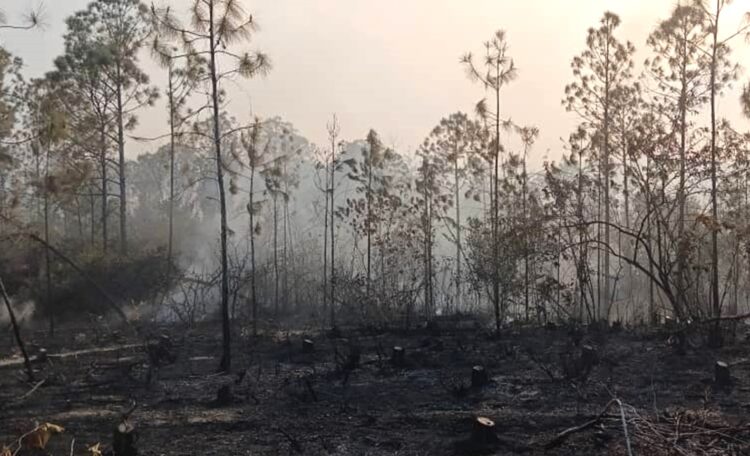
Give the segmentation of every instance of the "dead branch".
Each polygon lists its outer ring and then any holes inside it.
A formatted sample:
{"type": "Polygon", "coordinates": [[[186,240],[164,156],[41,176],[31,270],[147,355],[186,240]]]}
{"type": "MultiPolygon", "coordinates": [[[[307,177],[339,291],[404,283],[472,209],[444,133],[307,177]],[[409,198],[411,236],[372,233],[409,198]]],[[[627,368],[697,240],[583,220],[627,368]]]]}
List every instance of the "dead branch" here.
{"type": "Polygon", "coordinates": [[[608,411],[613,404],[617,403],[617,399],[611,399],[599,414],[594,418],[587,421],[580,425],[568,428],[561,432],[552,440],[544,445],[544,449],[549,449],[554,448],[560,445],[572,435],[590,428],[594,426],[607,416],[608,411]]]}
{"type": "Polygon", "coordinates": [[[32,395],[39,388],[46,382],[46,379],[43,379],[38,382],[27,392],[18,398],[18,401],[22,401],[26,399],[32,395]]]}

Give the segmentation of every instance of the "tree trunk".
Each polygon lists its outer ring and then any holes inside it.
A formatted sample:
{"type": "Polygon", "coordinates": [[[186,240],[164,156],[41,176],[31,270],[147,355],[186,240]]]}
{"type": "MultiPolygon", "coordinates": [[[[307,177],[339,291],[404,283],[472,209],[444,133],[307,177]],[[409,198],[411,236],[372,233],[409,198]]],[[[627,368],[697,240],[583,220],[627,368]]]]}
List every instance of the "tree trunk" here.
{"type": "Polygon", "coordinates": [[[126,183],[126,169],[124,145],[124,135],[123,114],[122,93],[121,70],[119,60],[116,66],[117,76],[116,94],[117,108],[118,149],[119,187],[120,200],[119,211],[120,218],[119,222],[120,234],[120,252],[123,256],[127,254],[127,232],[126,228],[127,220],[127,206],[126,183]]]}
{"type": "Polygon", "coordinates": [[[108,219],[107,221],[108,203],[107,159],[106,157],[107,153],[105,134],[106,136],[105,125],[101,125],[100,137],[102,150],[100,160],[102,186],[101,201],[101,215],[102,237],[102,250],[106,255],[108,248],[108,219]]]}
{"type": "Polygon", "coordinates": [[[454,164],[455,196],[455,202],[456,206],[455,210],[456,218],[456,274],[455,279],[456,283],[456,310],[461,311],[461,256],[461,223],[460,200],[460,185],[458,165],[458,156],[455,157],[454,164]]]}
{"type": "MultiPolygon", "coordinates": [[[[605,221],[604,232],[604,241],[609,247],[610,239],[610,224],[611,220],[610,197],[609,137],[610,117],[610,80],[609,67],[610,57],[609,40],[606,47],[605,63],[606,73],[604,105],[604,127],[603,169],[604,189],[604,217],[605,221]]],[[[608,248],[604,253],[604,296],[603,311],[599,318],[608,321],[611,306],[610,285],[610,253],[608,248]]]]}
{"type": "MultiPolygon", "coordinates": [[[[718,47],[718,27],[721,8],[720,9],[721,0],[716,0],[716,10],[715,23],[712,32],[713,45],[712,50],[710,83],[711,131],[711,196],[712,216],[715,223],[719,224],[717,193],[717,168],[716,131],[716,108],[715,104],[716,92],[717,55],[718,47]]],[[[717,318],[721,316],[721,306],[719,292],[718,236],[718,230],[711,229],[711,243],[712,247],[711,252],[712,274],[711,283],[713,312],[713,316],[717,318]]],[[[719,325],[717,321],[715,330],[719,331],[719,325]]]]}
{"type": "Polygon", "coordinates": [[[220,207],[220,245],[221,267],[221,305],[222,327],[222,356],[219,369],[227,374],[231,371],[231,332],[229,310],[229,293],[227,247],[227,234],[228,230],[226,198],[224,186],[220,128],[218,76],[216,62],[216,51],[214,15],[214,5],[212,1],[208,6],[209,15],[210,61],[210,72],[214,137],[217,171],[217,177],[220,207]]]}
{"type": "MultiPolygon", "coordinates": [[[[499,245],[499,217],[498,190],[499,168],[500,142],[500,115],[499,117],[500,102],[499,87],[495,87],[496,108],[495,131],[494,170],[494,180],[492,206],[492,236],[493,282],[493,302],[495,313],[495,321],[497,334],[500,332],[501,324],[500,306],[499,265],[500,258],[499,245]]],[[[499,67],[497,71],[499,74],[499,67]]]]}
{"type": "MultiPolygon", "coordinates": [[[[658,322],[658,316],[654,304],[654,285],[653,280],[649,280],[649,289],[648,312],[649,320],[652,325],[656,325],[658,322]]],[[[651,174],[650,165],[650,159],[647,155],[646,162],[646,211],[651,211],[653,197],[650,184],[650,178],[651,174]]],[[[646,227],[649,249],[651,249],[652,231],[652,216],[647,214],[646,227]]],[[[649,274],[653,276],[653,263],[649,260],[649,274]]]]}
{"type": "Polygon", "coordinates": [[[289,312],[289,290],[288,285],[289,265],[287,251],[288,253],[288,240],[287,231],[289,228],[289,189],[286,163],[284,163],[285,191],[283,198],[284,203],[283,210],[283,221],[282,225],[283,233],[282,243],[283,279],[282,285],[283,289],[283,312],[289,312]]]}
{"type": "Polygon", "coordinates": [[[528,235],[527,233],[530,228],[528,225],[527,208],[527,152],[528,146],[524,145],[523,165],[522,200],[523,224],[524,267],[524,303],[525,319],[527,323],[529,320],[529,292],[530,285],[529,262],[529,250],[528,235]]]}
{"type": "Polygon", "coordinates": [[[324,188],[324,197],[325,201],[324,216],[324,235],[323,258],[323,301],[322,312],[324,320],[327,318],[328,302],[328,266],[327,262],[328,256],[328,238],[329,204],[329,200],[328,196],[330,175],[329,177],[327,166],[326,167],[326,173],[324,188]]]}
{"type": "Polygon", "coordinates": [[[252,158],[250,180],[249,202],[250,232],[250,246],[251,268],[251,274],[250,278],[251,286],[252,326],[253,336],[257,338],[258,332],[258,306],[256,288],[256,268],[255,245],[254,196],[254,183],[256,167],[255,160],[258,158],[254,156],[252,158]]]}
{"type": "MultiPolygon", "coordinates": [[[[687,127],[686,121],[687,111],[687,63],[684,59],[681,63],[681,89],[679,103],[680,125],[680,141],[679,174],[678,199],[678,238],[677,255],[676,274],[677,298],[678,306],[682,307],[686,304],[685,275],[687,268],[686,262],[685,239],[684,233],[686,201],[685,189],[686,181],[686,149],[687,127]]],[[[687,37],[686,30],[683,34],[683,39],[682,44],[683,56],[687,56],[687,37]]]]}
{"type": "Polygon", "coordinates": [[[335,227],[334,223],[335,207],[334,203],[335,185],[335,171],[336,167],[335,156],[335,135],[331,142],[331,165],[330,210],[330,239],[331,243],[330,252],[330,267],[331,295],[330,310],[331,328],[336,327],[336,307],[335,290],[335,238],[334,233],[335,227]]]}
{"type": "Polygon", "coordinates": [[[171,279],[173,252],[173,232],[174,210],[174,180],[175,174],[174,170],[175,164],[175,111],[174,98],[173,75],[173,66],[172,61],[170,58],[168,70],[169,118],[170,136],[169,165],[169,192],[168,237],[166,274],[167,292],[171,284],[171,279]]]}
{"type": "Polygon", "coordinates": [[[366,201],[367,208],[366,209],[367,214],[366,225],[367,244],[366,257],[367,262],[366,281],[366,295],[368,299],[370,298],[371,280],[371,231],[372,215],[371,211],[372,189],[372,184],[373,162],[372,157],[373,151],[371,146],[369,151],[367,160],[368,172],[368,179],[366,201]]]}
{"type": "Polygon", "coordinates": [[[89,192],[90,214],[90,243],[93,250],[95,243],[95,222],[96,218],[95,211],[95,194],[91,184],[89,184],[89,192]]]}
{"type": "Polygon", "coordinates": [[[274,277],[274,318],[278,320],[279,316],[279,273],[278,250],[278,216],[277,193],[274,191],[273,198],[273,255],[274,277]]]}
{"type": "MultiPolygon", "coordinates": [[[[45,268],[46,290],[46,310],[48,314],[49,324],[49,333],[50,337],[54,337],[55,325],[54,313],[52,307],[52,291],[51,268],[50,254],[49,249],[45,249],[45,268]]],[[[49,144],[46,148],[44,187],[44,237],[45,243],[50,244],[49,223],[49,169],[50,151],[49,144]]]]}

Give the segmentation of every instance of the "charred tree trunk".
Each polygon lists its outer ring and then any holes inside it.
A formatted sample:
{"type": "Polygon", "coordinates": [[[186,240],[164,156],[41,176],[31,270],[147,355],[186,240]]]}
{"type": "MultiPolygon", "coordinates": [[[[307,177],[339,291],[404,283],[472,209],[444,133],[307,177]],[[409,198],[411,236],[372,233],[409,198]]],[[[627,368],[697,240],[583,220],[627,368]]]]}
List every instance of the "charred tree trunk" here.
{"type": "Polygon", "coordinates": [[[323,280],[322,278],[323,286],[323,302],[322,309],[323,319],[327,318],[328,302],[328,291],[329,287],[328,278],[328,238],[329,204],[328,192],[329,190],[329,181],[330,177],[326,168],[326,174],[324,188],[325,201],[324,214],[324,234],[323,257],[323,280]]]}
{"type": "Polygon", "coordinates": [[[121,69],[119,59],[116,66],[117,82],[116,88],[117,118],[118,152],[119,186],[120,206],[119,204],[120,252],[123,256],[127,254],[127,206],[126,183],[126,174],[125,151],[124,146],[125,142],[124,135],[123,112],[122,88],[121,69]]]}
{"type": "MultiPolygon", "coordinates": [[[[721,0],[716,0],[716,13],[714,26],[711,31],[712,39],[712,44],[710,82],[710,106],[711,128],[711,204],[714,223],[719,224],[718,210],[717,177],[717,165],[716,128],[716,80],[718,53],[718,27],[721,8],[721,0]]],[[[713,317],[717,318],[721,316],[721,306],[719,290],[718,236],[718,230],[711,229],[711,289],[713,317]]],[[[712,345],[721,345],[720,338],[720,326],[718,321],[712,329],[712,345]]]]}
{"type": "Polygon", "coordinates": [[[330,229],[330,240],[331,244],[330,249],[330,277],[331,287],[330,320],[331,328],[336,328],[336,307],[335,288],[336,283],[335,270],[335,228],[334,222],[335,208],[334,200],[335,188],[335,143],[336,139],[334,135],[331,144],[331,170],[330,193],[330,221],[329,225],[330,229]]]}
{"type": "Polygon", "coordinates": [[[168,68],[169,121],[170,133],[169,166],[169,204],[168,225],[167,268],[166,273],[167,291],[169,290],[171,282],[172,263],[173,253],[173,233],[174,211],[174,180],[175,174],[174,170],[175,164],[175,111],[173,78],[174,77],[172,60],[170,58],[168,68]]]}
{"type": "Polygon", "coordinates": [[[279,317],[279,278],[278,245],[278,213],[277,194],[275,191],[272,198],[273,202],[273,255],[274,277],[274,315],[277,320],[279,317]]]}
{"type": "Polygon", "coordinates": [[[256,285],[257,272],[256,269],[255,244],[255,239],[256,231],[254,215],[255,211],[254,192],[254,186],[256,166],[254,155],[252,158],[250,179],[249,202],[250,234],[250,249],[251,271],[250,281],[251,289],[252,321],[252,326],[253,336],[257,338],[258,332],[258,327],[257,323],[258,317],[258,307],[256,285]]]}
{"type": "Polygon", "coordinates": [[[212,105],[214,142],[217,171],[217,177],[220,207],[220,245],[221,267],[221,305],[222,327],[222,356],[219,369],[227,373],[231,371],[231,333],[229,311],[229,293],[228,272],[227,241],[228,229],[226,199],[224,184],[223,167],[221,148],[218,77],[216,61],[217,46],[215,33],[214,10],[214,4],[210,3],[208,9],[209,17],[210,73],[212,105]]]}
{"type": "MultiPolygon", "coordinates": [[[[45,277],[46,305],[49,322],[49,333],[50,337],[54,336],[55,328],[55,324],[54,313],[52,309],[52,287],[50,250],[45,248],[45,277]]],[[[45,243],[50,244],[49,209],[49,166],[50,154],[49,145],[47,145],[46,150],[45,176],[43,193],[44,197],[44,237],[45,243]]]]}
{"type": "Polygon", "coordinates": [[[496,332],[499,333],[501,326],[500,297],[499,246],[499,207],[498,200],[499,194],[498,190],[499,170],[500,146],[500,98],[499,87],[495,87],[495,99],[496,103],[495,122],[495,138],[493,163],[494,169],[493,180],[494,178],[492,205],[492,245],[493,277],[493,303],[495,314],[495,320],[496,332]]]}
{"type": "Polygon", "coordinates": [[[100,138],[102,150],[100,159],[101,177],[101,217],[102,239],[102,250],[106,255],[108,248],[108,222],[107,218],[108,206],[108,184],[107,161],[107,154],[105,125],[101,125],[100,138]]]}

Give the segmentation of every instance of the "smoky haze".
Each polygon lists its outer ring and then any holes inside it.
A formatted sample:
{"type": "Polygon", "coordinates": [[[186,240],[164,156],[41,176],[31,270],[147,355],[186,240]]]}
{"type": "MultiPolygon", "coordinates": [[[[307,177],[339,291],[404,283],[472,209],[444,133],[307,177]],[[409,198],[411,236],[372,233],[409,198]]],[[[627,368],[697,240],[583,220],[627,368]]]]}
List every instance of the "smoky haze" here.
{"type": "MultiPolygon", "coordinates": [[[[295,2],[288,0],[244,0],[244,5],[262,27],[249,47],[269,54],[275,67],[267,79],[239,80],[226,85],[230,98],[227,110],[239,119],[249,119],[251,114],[266,117],[282,115],[314,144],[326,143],[325,120],[337,112],[342,125],[341,137],[350,140],[364,137],[370,127],[380,132],[386,144],[408,154],[414,150],[440,118],[459,109],[469,113],[484,95],[480,87],[468,82],[458,59],[466,52],[482,53],[482,45],[498,28],[506,29],[512,55],[519,69],[519,76],[502,95],[501,113],[521,125],[536,125],[542,130],[529,161],[537,169],[545,157],[557,161],[563,148],[560,138],[566,138],[579,120],[560,105],[564,87],[571,79],[570,60],[584,48],[586,29],[597,24],[603,13],[611,9],[623,20],[617,35],[637,46],[636,62],[640,64],[645,57],[645,39],[658,22],[668,16],[675,3],[671,0],[548,0],[516,1],[480,0],[469,2],[453,0],[386,0],[375,2],[360,0],[322,0],[295,2]]],[[[40,76],[51,68],[52,60],[62,52],[62,35],[65,29],[64,18],[85,7],[89,0],[46,1],[44,5],[46,29],[32,33],[9,31],[3,34],[3,44],[15,55],[23,56],[27,76],[40,76]]],[[[152,137],[166,134],[166,110],[163,97],[152,109],[141,111],[135,136],[152,137]]],[[[738,100],[739,84],[717,101],[721,113],[739,126],[744,125],[738,100]]],[[[154,84],[163,86],[167,75],[148,55],[141,56],[143,68],[154,84]]],[[[726,9],[724,30],[731,30],[741,22],[744,2],[735,2],[726,9]]],[[[10,19],[21,15],[30,2],[3,0],[0,5],[10,19]]],[[[155,143],[130,143],[126,148],[130,156],[157,149],[155,143]]],[[[742,44],[735,44],[734,61],[747,62],[747,51],[742,44]]],[[[177,0],[170,3],[176,10],[187,10],[188,0],[177,0]]],[[[512,149],[520,148],[513,138],[508,138],[512,149]]]]}

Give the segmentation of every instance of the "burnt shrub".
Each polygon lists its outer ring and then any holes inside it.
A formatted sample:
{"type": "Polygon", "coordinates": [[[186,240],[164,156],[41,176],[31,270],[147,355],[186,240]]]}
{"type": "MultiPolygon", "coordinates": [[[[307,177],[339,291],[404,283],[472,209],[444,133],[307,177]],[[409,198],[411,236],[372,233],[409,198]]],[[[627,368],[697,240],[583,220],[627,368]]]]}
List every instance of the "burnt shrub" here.
{"type": "MultiPolygon", "coordinates": [[[[111,255],[82,255],[74,260],[88,277],[102,288],[120,304],[135,303],[153,300],[163,293],[167,282],[167,265],[163,249],[154,249],[141,252],[135,252],[127,256],[111,255]]],[[[38,282],[40,286],[31,290],[31,298],[44,305],[37,306],[40,316],[54,315],[59,318],[67,319],[89,314],[100,315],[106,314],[111,310],[104,301],[105,299],[95,286],[81,274],[63,265],[58,265],[53,276],[51,301],[47,302],[43,278],[38,282]]],[[[172,274],[174,278],[179,273],[173,264],[172,274]]]]}

